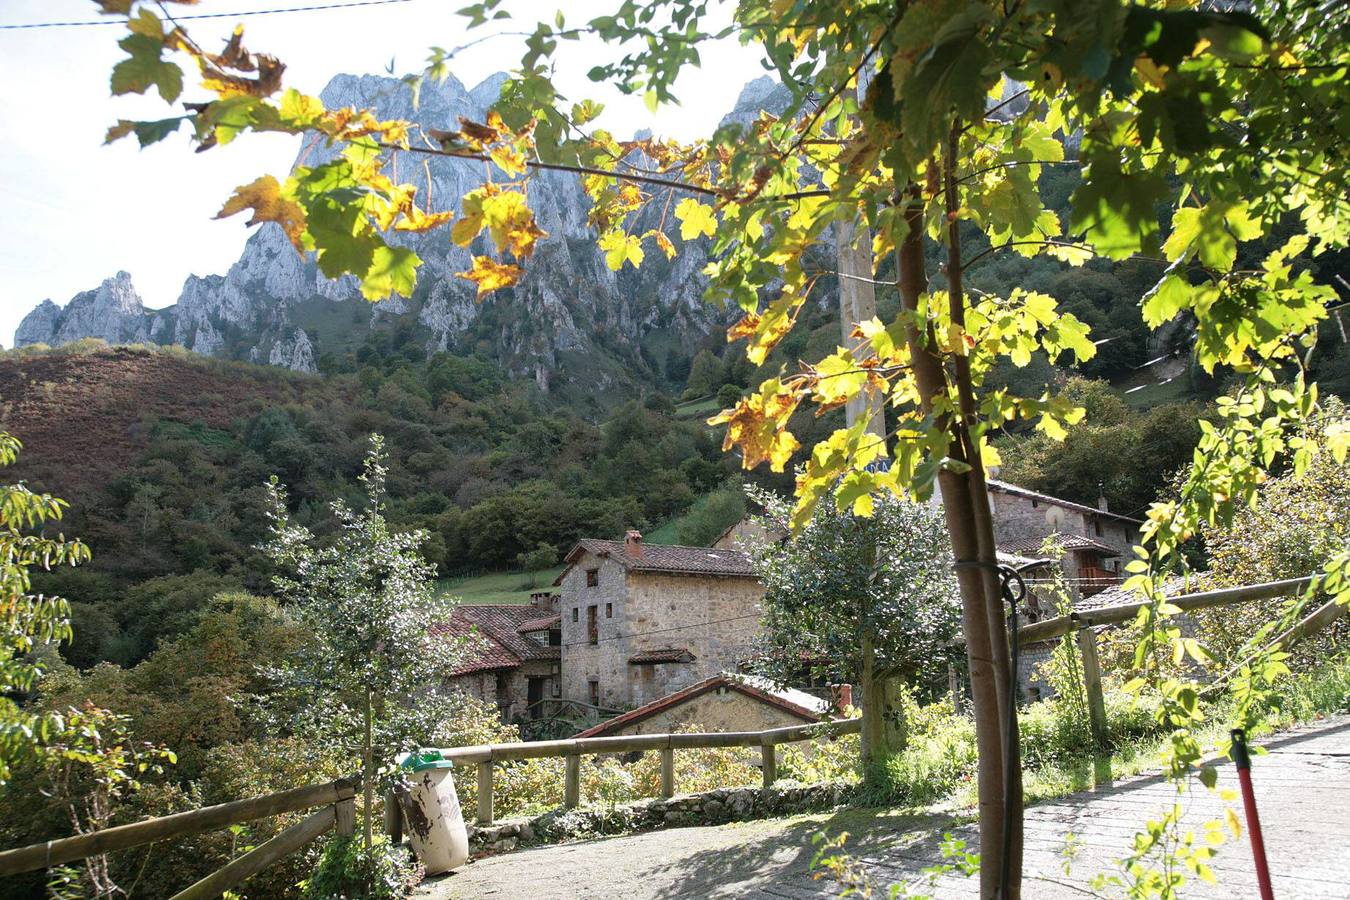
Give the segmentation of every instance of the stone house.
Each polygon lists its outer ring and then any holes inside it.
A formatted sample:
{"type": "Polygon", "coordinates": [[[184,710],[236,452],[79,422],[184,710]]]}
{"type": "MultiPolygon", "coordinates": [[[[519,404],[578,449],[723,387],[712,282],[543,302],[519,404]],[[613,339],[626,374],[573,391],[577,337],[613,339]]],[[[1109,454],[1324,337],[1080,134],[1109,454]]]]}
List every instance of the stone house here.
{"type": "Polygon", "coordinates": [[[778,688],[763,678],[722,672],[580,732],[576,737],[587,737],[670,733],[686,728],[704,732],[755,731],[820,721],[832,710],[829,702],[798,690],[778,688]]]}
{"type": "Polygon", "coordinates": [[[566,567],[555,583],[560,589],[563,698],[596,706],[624,708],[639,707],[727,670],[736,670],[749,656],[759,625],[762,590],[747,555],[737,550],[645,544],[639,532],[630,531],[624,541],[582,539],[565,557],[566,567]]]}
{"type": "Polygon", "coordinates": [[[1065,578],[1085,597],[1120,583],[1122,565],[1132,557],[1132,548],[1137,542],[1142,521],[1109,511],[1104,500],[1094,507],[1055,497],[992,478],[987,483],[996,539],[1000,550],[1013,555],[1032,558],[1040,557],[1042,544],[1051,534],[1056,534],[1065,550],[1063,565],[1065,578]]]}
{"type": "Polygon", "coordinates": [[[551,700],[561,696],[561,630],[556,595],[541,593],[534,595],[530,604],[461,605],[455,608],[449,621],[439,627],[448,636],[468,638],[471,642],[464,659],[451,673],[448,686],[496,705],[504,722],[522,718],[539,718],[551,700]]]}

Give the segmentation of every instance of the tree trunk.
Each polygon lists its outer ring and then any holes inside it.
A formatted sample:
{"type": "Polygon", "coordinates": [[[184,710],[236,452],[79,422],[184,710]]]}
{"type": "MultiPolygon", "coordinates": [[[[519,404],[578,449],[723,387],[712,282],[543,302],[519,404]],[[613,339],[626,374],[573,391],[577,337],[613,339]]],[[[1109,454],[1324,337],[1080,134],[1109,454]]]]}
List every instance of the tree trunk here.
{"type": "MultiPolygon", "coordinates": [[[[954,355],[955,380],[961,417],[953,431],[970,467],[966,477],[979,566],[976,570],[982,581],[990,640],[1003,762],[1003,804],[1009,831],[1002,835],[1001,868],[999,879],[1005,900],[1014,900],[1019,896],[1022,859],[1022,819],[1023,807],[1019,736],[1015,709],[1016,673],[1012,671],[1003,598],[997,567],[996,543],[982,457],[968,426],[978,414],[968,356],[954,355]]],[[[946,268],[951,322],[963,329],[965,304],[956,167],[961,130],[959,121],[953,122],[943,159],[944,209],[948,223],[948,256],[946,268]]]]}
{"type": "Polygon", "coordinates": [[[375,773],[374,769],[372,744],[373,718],[372,693],[368,688],[365,694],[364,719],[362,783],[363,793],[363,834],[364,846],[367,851],[371,849],[373,841],[372,816],[375,773]]]}
{"type": "MultiPolygon", "coordinates": [[[[948,454],[969,463],[978,479],[944,469],[938,473],[938,486],[955,559],[969,564],[956,569],[962,600],[962,619],[970,670],[972,710],[976,727],[981,865],[981,898],[1016,900],[1020,895],[1020,865],[1013,870],[1007,885],[1001,885],[1004,862],[1005,769],[1003,764],[1006,726],[1006,693],[1001,701],[998,687],[1006,682],[1008,651],[1002,621],[1001,596],[995,571],[992,528],[979,458],[965,459],[970,437],[965,425],[941,414],[935,425],[951,432],[954,443],[948,454]]],[[[897,249],[898,287],[902,309],[916,311],[927,286],[923,252],[924,204],[916,184],[900,185],[908,230],[897,249]]],[[[931,413],[934,400],[948,394],[947,376],[935,352],[936,340],[930,324],[922,332],[915,321],[906,326],[913,370],[925,413],[931,413]]],[[[1020,815],[1014,818],[1013,838],[1020,837],[1020,815]]],[[[1020,845],[1007,855],[1011,861],[1020,861],[1020,845]]],[[[1020,789],[1015,795],[1020,809],[1020,789]]]]}

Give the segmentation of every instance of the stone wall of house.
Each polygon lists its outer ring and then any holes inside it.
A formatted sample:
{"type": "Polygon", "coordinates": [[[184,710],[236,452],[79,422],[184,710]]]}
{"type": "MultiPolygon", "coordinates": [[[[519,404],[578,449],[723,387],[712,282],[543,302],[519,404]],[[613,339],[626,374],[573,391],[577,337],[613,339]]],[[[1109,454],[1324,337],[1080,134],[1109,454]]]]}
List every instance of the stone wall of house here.
{"type": "Polygon", "coordinates": [[[622,648],[630,642],[621,638],[633,629],[624,621],[627,614],[627,574],[622,565],[610,558],[594,556],[587,551],[566,573],[560,586],[563,698],[583,702],[591,702],[590,681],[596,680],[598,688],[598,704],[609,708],[623,708],[629,705],[629,694],[625,680],[620,675],[627,666],[627,657],[622,648]],[[589,645],[587,608],[596,606],[598,643],[589,645]],[[587,570],[596,571],[597,584],[591,587],[587,584],[587,570]]]}
{"type": "MultiPolygon", "coordinates": [[[[996,538],[1000,543],[1027,539],[1041,540],[1053,533],[1078,535],[1090,538],[1115,549],[1123,559],[1132,558],[1132,548],[1139,534],[1130,524],[1111,517],[1098,515],[1046,501],[995,490],[990,490],[989,495],[996,538]]],[[[1078,578],[1080,574],[1076,554],[1068,554],[1064,560],[1065,576],[1071,580],[1078,578]]]]}
{"type": "Polygon", "coordinates": [[[680,704],[608,734],[647,734],[672,733],[684,726],[696,726],[700,732],[755,731],[803,724],[804,720],[783,710],[731,689],[722,689],[721,694],[716,690],[709,691],[680,704]]]}
{"type": "Polygon", "coordinates": [[[832,809],[849,801],[855,786],[839,782],[804,785],[786,782],[767,789],[748,787],[716,790],[699,794],[680,795],[669,799],[654,799],[616,806],[553,811],[531,819],[506,820],[489,826],[468,825],[470,853],[474,858],[510,851],[519,847],[660,828],[719,824],[750,819],[832,809]]]}
{"type": "Polygon", "coordinates": [[[590,681],[596,681],[599,705],[616,708],[636,707],[734,666],[744,658],[758,626],[762,589],[756,579],[626,572],[618,562],[586,553],[565,575],[561,587],[563,697],[590,703],[590,681]],[[627,660],[639,651],[670,647],[687,648],[696,659],[691,663],[667,663],[637,666],[627,660]],[[597,644],[588,643],[587,608],[597,608],[597,644]],[[587,585],[587,570],[595,570],[597,585],[587,585]]]}
{"type": "Polygon", "coordinates": [[[750,654],[753,641],[759,629],[763,589],[757,579],[741,577],[688,576],[629,573],[628,624],[633,639],[616,642],[624,645],[623,664],[629,671],[629,705],[639,706],[723,671],[734,671],[750,654]],[[693,662],[636,666],[627,665],[627,657],[636,652],[666,647],[686,648],[694,657],[693,662]]]}

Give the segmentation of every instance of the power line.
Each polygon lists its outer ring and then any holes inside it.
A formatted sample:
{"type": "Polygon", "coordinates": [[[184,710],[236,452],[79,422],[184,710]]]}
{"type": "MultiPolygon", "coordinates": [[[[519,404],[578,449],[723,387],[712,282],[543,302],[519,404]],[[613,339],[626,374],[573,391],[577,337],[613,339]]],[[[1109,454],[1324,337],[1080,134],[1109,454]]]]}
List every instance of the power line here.
{"type": "MultiPolygon", "coordinates": [[[[410,2],[412,0],[350,0],[350,2],[332,3],[249,11],[189,14],[173,16],[176,21],[257,16],[312,11],[330,10],[385,5],[410,2]]],[[[123,25],[125,20],[113,18],[106,19],[71,21],[0,24],[0,30],[23,30],[34,29],[123,25]]]]}

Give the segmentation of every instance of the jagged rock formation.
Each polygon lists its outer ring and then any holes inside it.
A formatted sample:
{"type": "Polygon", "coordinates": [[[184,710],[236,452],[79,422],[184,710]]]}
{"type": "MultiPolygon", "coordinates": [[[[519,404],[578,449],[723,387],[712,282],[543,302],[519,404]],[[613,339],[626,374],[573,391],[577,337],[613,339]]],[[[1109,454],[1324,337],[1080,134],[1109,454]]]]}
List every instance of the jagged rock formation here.
{"type": "MultiPolygon", "coordinates": [[[[312,372],[325,351],[339,354],[360,343],[369,329],[404,318],[417,324],[428,352],[486,347],[511,374],[535,379],[545,390],[560,382],[602,387],[657,374],[662,361],[643,351],[645,341],[691,348],[728,322],[728,315],[703,302],[705,251],[689,245],[671,262],[651,252],[641,270],[609,271],[586,220],[587,203],[577,178],[567,173],[543,172],[530,180],[530,202],[549,237],[540,242],[519,285],[479,304],[472,285],[454,275],[469,268],[471,251],[451,244],[443,232],[403,236],[424,260],[415,297],[385,301],[366,314],[355,311],[322,338],[299,326],[316,308],[338,304],[366,307],[353,278],[326,280],[312,261],[297,254],[276,225],[265,225],[249,237],[241,257],[224,275],[189,276],[176,305],[161,310],[145,311],[125,272],[78,296],[63,309],[46,300],[25,318],[16,333],[16,344],[61,344],[84,337],[99,337],[114,343],[141,341],[179,344],[201,354],[247,359],[312,372]]],[[[373,106],[382,117],[407,118],[425,127],[455,128],[459,116],[482,120],[506,76],[499,73],[470,90],[452,76],[440,85],[425,84],[416,110],[408,87],[396,78],[338,75],[320,95],[327,106],[373,106]]],[[[399,158],[393,176],[419,185],[419,200],[429,195],[434,208],[445,208],[482,182],[484,175],[481,163],[440,158],[428,161],[399,158]]],[[[769,78],[749,83],[726,121],[746,124],[763,108],[782,107],[787,92],[769,78]]],[[[311,165],[332,152],[306,145],[296,160],[311,165]]],[[[658,210],[638,226],[640,230],[656,225],[658,210]]]]}

